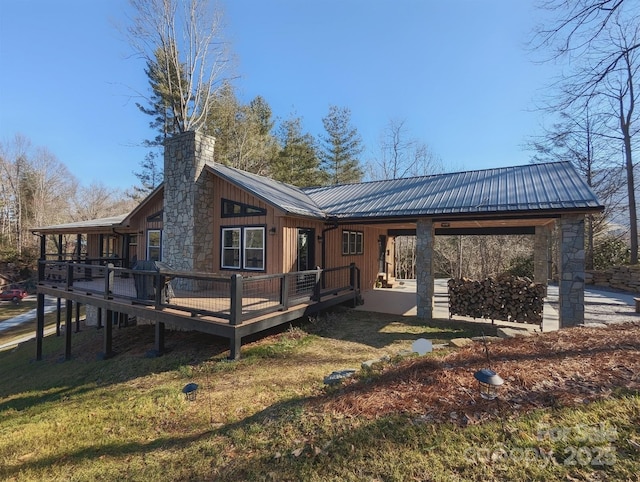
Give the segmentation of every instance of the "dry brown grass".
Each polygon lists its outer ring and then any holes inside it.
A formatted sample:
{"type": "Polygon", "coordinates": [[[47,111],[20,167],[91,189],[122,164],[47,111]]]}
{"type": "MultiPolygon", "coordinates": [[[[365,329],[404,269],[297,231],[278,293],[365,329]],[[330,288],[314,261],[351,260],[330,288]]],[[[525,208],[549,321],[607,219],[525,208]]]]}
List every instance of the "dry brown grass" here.
{"type": "Polygon", "coordinates": [[[577,406],[608,397],[615,390],[640,390],[640,322],[600,328],[574,328],[522,338],[515,338],[487,344],[490,355],[490,366],[506,380],[500,391],[501,407],[479,397],[474,372],[489,365],[482,343],[475,343],[440,358],[428,357],[407,360],[382,367],[379,375],[366,382],[357,378],[346,382],[341,390],[311,402],[316,410],[361,416],[373,419],[399,413],[410,414],[432,421],[450,421],[464,425],[478,423],[499,408],[502,416],[544,407],[577,406]]]}

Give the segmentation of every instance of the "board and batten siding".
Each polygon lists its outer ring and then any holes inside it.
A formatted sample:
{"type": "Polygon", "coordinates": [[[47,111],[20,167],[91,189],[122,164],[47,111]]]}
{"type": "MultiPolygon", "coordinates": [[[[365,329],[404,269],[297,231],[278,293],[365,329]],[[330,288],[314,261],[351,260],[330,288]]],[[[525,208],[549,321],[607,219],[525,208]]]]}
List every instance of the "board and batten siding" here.
{"type": "Polygon", "coordinates": [[[129,253],[131,258],[135,255],[139,261],[146,259],[147,234],[149,230],[163,230],[162,216],[163,208],[163,191],[162,189],[154,194],[152,198],[148,199],[143,207],[130,218],[131,234],[137,234],[137,245],[134,252],[132,251],[129,253]],[[153,216],[153,221],[148,219],[153,216]]]}

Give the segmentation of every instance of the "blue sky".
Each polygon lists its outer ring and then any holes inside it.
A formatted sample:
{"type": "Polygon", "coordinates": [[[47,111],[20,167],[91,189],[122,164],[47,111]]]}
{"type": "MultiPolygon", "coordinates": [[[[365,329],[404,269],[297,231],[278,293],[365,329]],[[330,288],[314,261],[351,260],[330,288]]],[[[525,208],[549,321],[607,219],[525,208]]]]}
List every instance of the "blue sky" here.
{"type": "MultiPolygon", "coordinates": [[[[535,64],[524,46],[540,14],[529,0],[227,0],[222,2],[227,26],[226,37],[237,60],[237,91],[245,102],[260,94],[271,106],[275,117],[302,116],[305,130],[316,136],[322,133],[322,120],[331,105],[348,107],[367,148],[365,159],[375,152],[380,133],[390,119],[405,119],[411,135],[427,143],[449,170],[490,168],[528,163],[531,154],[522,148],[528,137],[539,133],[544,118],[534,110],[535,101],[555,74],[553,66],[535,64]]],[[[126,23],[128,5],[127,0],[0,0],[0,142],[9,142],[17,132],[27,137],[34,145],[48,148],[85,185],[99,181],[110,187],[126,188],[138,182],[133,174],[146,153],[139,143],[153,136],[147,117],[136,109],[137,93],[148,91],[143,61],[131,57],[131,49],[114,25],[126,23]]]]}

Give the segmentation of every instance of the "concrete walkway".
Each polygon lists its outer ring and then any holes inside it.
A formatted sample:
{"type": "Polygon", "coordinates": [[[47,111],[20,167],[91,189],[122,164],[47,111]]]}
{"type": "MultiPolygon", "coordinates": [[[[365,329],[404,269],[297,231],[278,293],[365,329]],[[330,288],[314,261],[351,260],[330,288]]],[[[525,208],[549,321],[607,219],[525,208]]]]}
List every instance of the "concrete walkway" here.
{"type": "MultiPolygon", "coordinates": [[[[611,292],[588,286],[585,290],[585,323],[619,323],[631,321],[640,321],[640,315],[635,313],[634,295],[630,293],[611,292]]],[[[359,310],[408,316],[417,316],[416,299],[416,280],[406,280],[396,281],[391,289],[374,289],[363,292],[364,305],[355,308],[359,310]]],[[[543,332],[552,331],[559,329],[558,306],[558,286],[549,284],[548,291],[543,310],[543,332]]],[[[434,304],[434,318],[441,319],[449,319],[447,285],[447,279],[437,279],[435,283],[434,304]]],[[[539,329],[538,325],[508,322],[496,320],[495,324],[500,326],[539,329]]],[[[455,315],[452,319],[457,320],[473,321],[486,323],[491,320],[477,319],[455,315]]]]}

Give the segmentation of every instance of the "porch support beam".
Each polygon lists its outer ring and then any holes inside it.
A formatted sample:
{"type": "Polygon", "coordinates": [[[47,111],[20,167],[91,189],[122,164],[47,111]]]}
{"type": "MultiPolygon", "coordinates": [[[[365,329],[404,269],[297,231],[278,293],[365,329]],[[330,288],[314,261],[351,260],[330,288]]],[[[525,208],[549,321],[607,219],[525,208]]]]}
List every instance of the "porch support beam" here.
{"type": "Polygon", "coordinates": [[[417,274],[417,317],[425,319],[432,319],[434,306],[434,278],[433,259],[434,237],[434,229],[432,219],[419,219],[417,222],[416,254],[417,274]]]}
{"type": "Polygon", "coordinates": [[[534,281],[537,283],[541,283],[547,286],[549,275],[548,269],[549,265],[549,229],[545,226],[535,226],[534,249],[534,281]]]}
{"type": "Polygon", "coordinates": [[[560,236],[559,245],[560,259],[559,302],[559,320],[560,328],[572,327],[584,323],[584,274],[585,265],[584,232],[585,223],[583,214],[576,214],[572,215],[562,215],[559,222],[560,236]]]}

